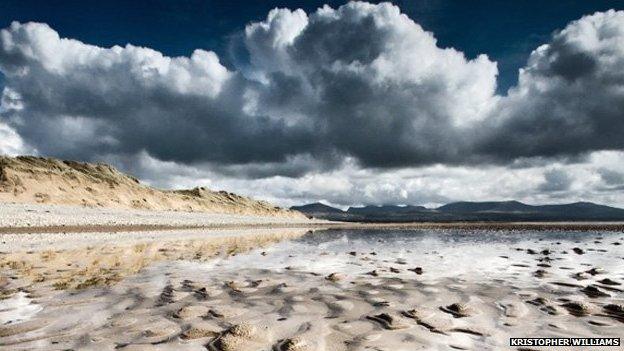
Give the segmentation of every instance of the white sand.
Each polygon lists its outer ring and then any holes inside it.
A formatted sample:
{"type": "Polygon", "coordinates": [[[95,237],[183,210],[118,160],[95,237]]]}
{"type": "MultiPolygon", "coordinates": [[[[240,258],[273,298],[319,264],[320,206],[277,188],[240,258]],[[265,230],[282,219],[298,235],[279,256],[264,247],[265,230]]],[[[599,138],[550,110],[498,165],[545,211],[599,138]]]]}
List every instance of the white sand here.
{"type": "Polygon", "coordinates": [[[92,208],[80,206],[8,203],[0,203],[0,227],[54,226],[89,225],[134,225],[205,226],[224,224],[234,224],[311,223],[304,217],[292,217],[226,214],[217,214],[197,212],[154,211],[105,208],[92,208]]]}

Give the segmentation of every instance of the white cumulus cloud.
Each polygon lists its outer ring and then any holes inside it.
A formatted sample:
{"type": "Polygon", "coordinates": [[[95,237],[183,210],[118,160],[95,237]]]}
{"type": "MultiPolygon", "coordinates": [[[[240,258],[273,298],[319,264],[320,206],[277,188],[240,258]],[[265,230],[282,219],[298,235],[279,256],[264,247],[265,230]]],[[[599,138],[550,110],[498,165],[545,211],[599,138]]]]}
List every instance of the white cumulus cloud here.
{"type": "Polygon", "coordinates": [[[169,57],[153,49],[129,45],[104,48],[61,36],[45,23],[14,23],[0,31],[0,68],[5,85],[0,112],[0,153],[36,152],[44,155],[85,160],[108,160],[136,172],[156,185],[172,186],[190,183],[193,179],[245,192],[251,188],[263,197],[284,203],[323,199],[334,204],[387,202],[410,203],[437,203],[462,198],[517,198],[529,200],[583,196],[613,202],[604,189],[616,189],[619,169],[597,159],[611,152],[619,155],[624,146],[624,12],[608,11],[582,17],[554,34],[548,42],[534,50],[526,66],[519,72],[519,83],[505,95],[496,95],[497,64],[483,54],[470,59],[457,49],[439,47],[434,33],[428,32],[390,3],[351,2],[337,8],[325,6],[309,14],[302,10],[273,9],[263,21],[251,23],[241,30],[240,45],[245,52],[234,67],[226,68],[214,52],[198,49],[189,57],[169,57]]]}

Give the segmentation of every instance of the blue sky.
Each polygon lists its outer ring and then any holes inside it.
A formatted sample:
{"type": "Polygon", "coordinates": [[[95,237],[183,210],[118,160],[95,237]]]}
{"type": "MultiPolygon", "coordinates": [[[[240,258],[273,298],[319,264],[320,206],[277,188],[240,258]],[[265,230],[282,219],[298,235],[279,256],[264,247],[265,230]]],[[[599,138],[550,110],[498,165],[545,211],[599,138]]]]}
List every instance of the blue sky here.
{"type": "MultiPolygon", "coordinates": [[[[105,47],[129,43],[153,48],[170,56],[188,56],[194,49],[201,48],[215,51],[226,64],[230,64],[229,37],[242,30],[247,23],[262,20],[272,8],[283,7],[294,9],[301,8],[309,13],[326,3],[335,8],[346,1],[239,1],[190,0],[112,1],[75,0],[53,1],[29,0],[5,0],[0,3],[0,27],[5,28],[12,20],[46,22],[63,36],[78,39],[84,42],[105,47]]],[[[624,2],[600,0],[584,1],[560,0],[532,1],[501,1],[403,0],[393,2],[407,15],[428,30],[434,32],[440,46],[457,48],[471,58],[484,52],[499,65],[499,92],[503,93],[516,82],[518,69],[524,65],[531,51],[540,44],[545,42],[553,31],[563,28],[567,23],[584,15],[609,9],[624,9],[624,2]]]]}

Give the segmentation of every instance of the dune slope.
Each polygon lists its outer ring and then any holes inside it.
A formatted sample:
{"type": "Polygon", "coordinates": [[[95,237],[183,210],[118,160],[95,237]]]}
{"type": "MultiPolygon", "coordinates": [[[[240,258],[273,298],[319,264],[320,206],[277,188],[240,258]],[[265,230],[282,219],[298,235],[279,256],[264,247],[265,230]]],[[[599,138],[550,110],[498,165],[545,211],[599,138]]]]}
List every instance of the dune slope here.
{"type": "Polygon", "coordinates": [[[0,156],[0,202],[36,203],[66,205],[81,205],[91,207],[102,207],[170,211],[183,211],[304,218],[300,212],[279,208],[267,202],[255,200],[224,191],[215,192],[202,187],[186,190],[160,190],[141,184],[138,179],[123,173],[108,164],[95,164],[27,156],[12,157],[0,156]]]}

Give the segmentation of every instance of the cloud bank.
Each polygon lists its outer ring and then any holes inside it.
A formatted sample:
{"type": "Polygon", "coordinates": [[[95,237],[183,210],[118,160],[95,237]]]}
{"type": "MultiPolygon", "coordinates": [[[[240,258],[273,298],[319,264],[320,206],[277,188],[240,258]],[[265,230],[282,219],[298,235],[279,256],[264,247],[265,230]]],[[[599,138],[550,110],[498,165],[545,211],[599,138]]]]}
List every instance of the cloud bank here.
{"type": "MultiPolygon", "coordinates": [[[[394,179],[404,170],[474,166],[511,168],[519,163],[547,159],[589,159],[593,152],[624,151],[624,12],[610,11],[580,18],[554,34],[549,42],[534,50],[526,66],[519,73],[519,83],[505,95],[496,95],[497,65],[484,54],[470,59],[456,49],[438,47],[434,34],[426,31],[391,4],[351,2],[336,9],[326,6],[308,14],[301,10],[273,9],[264,21],[249,24],[239,36],[244,53],[234,67],[226,68],[214,52],[196,49],[190,57],[168,57],[152,49],[129,45],[104,48],[65,38],[44,23],[15,23],[0,32],[0,71],[6,79],[0,112],[0,153],[17,153],[29,150],[51,156],[89,160],[109,160],[141,173],[141,162],[175,165],[198,179],[230,177],[268,182],[279,178],[284,185],[294,177],[324,177],[328,175],[366,173],[371,186],[376,182],[370,174],[393,174],[394,179]]],[[[565,193],[574,187],[573,176],[558,169],[540,169],[533,186],[544,192],[565,193]]],[[[372,190],[379,198],[394,202],[423,193],[405,186],[398,190],[372,190]]],[[[368,202],[369,196],[346,194],[333,203],[368,202]]],[[[166,183],[181,177],[173,169],[154,182],[166,183]]],[[[618,179],[609,172],[595,173],[599,179],[618,179]]],[[[448,196],[422,196],[433,202],[446,200],[448,196]]],[[[358,182],[335,183],[343,191],[358,182]]]]}
{"type": "Polygon", "coordinates": [[[495,113],[489,117],[484,129],[488,135],[478,142],[480,152],[486,153],[490,150],[498,150],[497,156],[504,159],[520,157],[575,155],[598,150],[623,150],[624,140],[621,136],[624,131],[624,37],[624,11],[609,11],[584,17],[571,23],[563,30],[554,34],[550,43],[541,46],[532,52],[526,67],[520,70],[518,86],[512,88],[508,95],[499,100],[495,113]]]}

